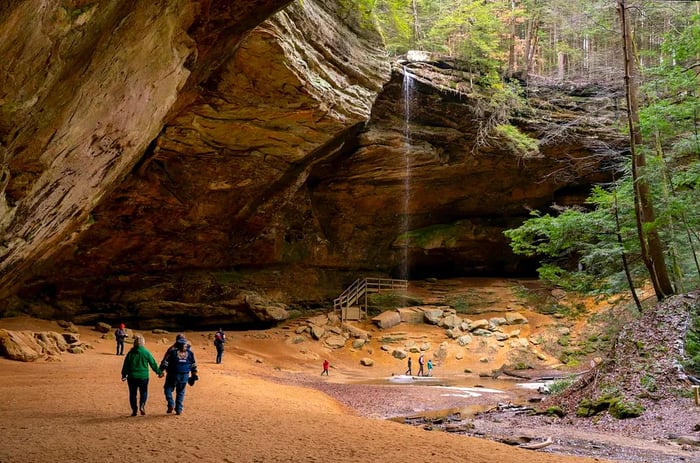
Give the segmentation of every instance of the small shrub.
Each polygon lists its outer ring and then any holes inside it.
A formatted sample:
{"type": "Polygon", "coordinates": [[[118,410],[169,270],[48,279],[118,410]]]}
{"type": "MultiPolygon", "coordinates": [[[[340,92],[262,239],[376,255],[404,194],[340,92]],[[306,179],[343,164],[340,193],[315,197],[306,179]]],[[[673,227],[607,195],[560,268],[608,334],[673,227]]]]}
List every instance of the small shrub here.
{"type": "Polygon", "coordinates": [[[650,375],[644,375],[641,379],[641,384],[643,388],[647,391],[651,393],[655,392],[658,388],[654,377],[650,375]]]}
{"type": "Polygon", "coordinates": [[[517,156],[523,158],[533,157],[540,154],[537,138],[532,138],[522,132],[515,126],[508,124],[502,124],[494,127],[494,131],[499,138],[502,144],[513,152],[517,156]]]}
{"type": "Polygon", "coordinates": [[[609,409],[612,402],[619,399],[617,396],[605,395],[594,400],[586,398],[581,400],[577,409],[576,415],[579,417],[591,417],[609,409]]]}
{"type": "Polygon", "coordinates": [[[643,406],[640,404],[632,402],[626,402],[618,398],[611,402],[608,410],[611,415],[612,416],[619,419],[634,418],[642,415],[645,410],[643,406]]]}
{"type": "Polygon", "coordinates": [[[551,406],[545,410],[544,414],[548,416],[556,416],[560,418],[563,418],[566,414],[562,408],[558,406],[551,406]]]}
{"type": "Polygon", "coordinates": [[[571,376],[571,377],[564,378],[555,380],[548,385],[548,390],[549,388],[550,393],[555,395],[562,392],[572,385],[575,381],[575,377],[571,376]]]}

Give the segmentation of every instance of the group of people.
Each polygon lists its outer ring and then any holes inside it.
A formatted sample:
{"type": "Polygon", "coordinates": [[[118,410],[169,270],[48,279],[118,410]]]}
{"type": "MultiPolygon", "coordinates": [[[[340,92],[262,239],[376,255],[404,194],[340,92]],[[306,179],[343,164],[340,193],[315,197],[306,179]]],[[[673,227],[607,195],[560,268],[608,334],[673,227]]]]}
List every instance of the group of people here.
{"type": "MultiPolygon", "coordinates": [[[[421,353],[418,360],[419,364],[419,368],[418,372],[416,376],[432,376],[432,370],[433,366],[432,359],[428,359],[426,366],[424,354],[421,353]],[[425,372],[424,367],[427,366],[427,375],[425,372]]],[[[413,376],[412,371],[412,358],[408,356],[407,365],[407,369],[404,375],[413,376]]]]}
{"type": "MultiPolygon", "coordinates": [[[[165,375],[164,390],[168,415],[174,411],[176,415],[182,414],[186,389],[187,385],[193,386],[198,379],[197,364],[189,343],[183,334],[178,334],[174,343],[167,349],[159,365],[152,354],[145,347],[145,339],[140,335],[135,336],[133,346],[126,355],[121,369],[121,380],[128,383],[129,401],[132,412],[131,416],[146,415],[145,409],[148,398],[148,387],[150,370],[154,371],[160,379],[165,375]]],[[[123,340],[120,354],[120,340],[117,336],[117,355],[123,355],[123,340]]],[[[217,354],[217,363],[220,363],[220,354],[217,354]]],[[[125,330],[123,323],[119,329],[125,330]]]]}

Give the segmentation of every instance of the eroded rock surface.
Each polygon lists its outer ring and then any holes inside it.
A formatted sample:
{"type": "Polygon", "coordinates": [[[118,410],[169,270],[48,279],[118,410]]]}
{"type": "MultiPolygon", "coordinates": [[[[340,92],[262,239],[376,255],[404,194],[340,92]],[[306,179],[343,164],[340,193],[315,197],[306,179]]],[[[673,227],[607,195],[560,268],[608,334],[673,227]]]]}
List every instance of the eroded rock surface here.
{"type": "Polygon", "coordinates": [[[445,60],[407,63],[392,70],[375,28],[345,2],[298,1],[272,16],[286,1],[245,2],[240,8],[211,2],[172,1],[167,8],[146,2],[50,2],[35,0],[0,8],[0,51],[11,59],[0,64],[0,148],[6,161],[2,168],[0,278],[5,308],[43,316],[88,321],[128,321],[131,326],[152,327],[160,318],[180,327],[216,327],[220,325],[275,324],[296,307],[323,307],[358,276],[518,275],[532,271],[532,263],[511,254],[502,230],[518,225],[534,209],[581,203],[594,183],[610,180],[606,169],[618,157],[623,139],[611,130],[617,96],[601,89],[528,88],[528,105],[508,115],[508,120],[537,145],[536,152],[519,152],[505,137],[485,136],[484,124],[498,109],[485,110],[460,63],[445,60]],[[412,76],[410,92],[403,79],[407,68],[412,76]]]}

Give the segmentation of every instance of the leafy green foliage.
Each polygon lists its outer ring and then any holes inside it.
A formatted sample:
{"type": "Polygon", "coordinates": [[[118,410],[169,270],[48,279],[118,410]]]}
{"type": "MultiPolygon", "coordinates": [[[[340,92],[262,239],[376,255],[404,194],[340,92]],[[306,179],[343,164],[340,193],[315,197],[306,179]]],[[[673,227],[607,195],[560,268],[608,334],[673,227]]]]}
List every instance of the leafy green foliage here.
{"type": "Polygon", "coordinates": [[[528,136],[520,131],[518,128],[510,124],[502,124],[497,126],[496,126],[494,130],[497,136],[502,140],[504,145],[512,152],[521,158],[525,158],[532,157],[539,154],[539,148],[537,140],[528,136]]]}
{"type": "Polygon", "coordinates": [[[548,386],[549,392],[554,395],[560,394],[561,393],[575,383],[576,379],[574,375],[566,378],[557,379],[551,382],[548,386]]]}
{"type": "Polygon", "coordinates": [[[514,253],[529,256],[540,256],[544,258],[539,271],[540,278],[569,290],[588,292],[605,292],[623,289],[624,279],[611,278],[622,271],[621,259],[622,253],[639,252],[635,247],[636,238],[631,201],[631,189],[626,190],[622,184],[619,192],[629,195],[626,201],[618,201],[618,206],[627,205],[626,225],[620,230],[624,239],[622,245],[618,241],[615,227],[613,195],[599,187],[595,189],[589,200],[592,209],[572,208],[563,209],[558,215],[535,212],[519,227],[505,232],[514,253]]]}
{"type": "Polygon", "coordinates": [[[686,359],[683,363],[684,368],[691,374],[695,376],[700,375],[700,315],[696,311],[691,322],[691,325],[686,334],[685,343],[685,349],[686,359]]]}

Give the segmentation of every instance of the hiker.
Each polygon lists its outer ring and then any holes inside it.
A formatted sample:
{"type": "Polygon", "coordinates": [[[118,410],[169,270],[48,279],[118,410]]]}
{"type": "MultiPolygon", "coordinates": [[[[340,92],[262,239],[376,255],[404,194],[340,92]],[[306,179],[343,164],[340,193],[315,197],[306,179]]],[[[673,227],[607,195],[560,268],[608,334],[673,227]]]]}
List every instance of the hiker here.
{"type": "Polygon", "coordinates": [[[125,324],[121,323],[119,327],[115,330],[116,346],[116,355],[124,355],[124,347],[125,339],[128,335],[125,329],[125,324]]]}
{"type": "MultiPolygon", "coordinates": [[[[161,362],[160,368],[163,369],[163,363],[166,359],[172,350],[177,350],[178,347],[177,344],[180,339],[185,339],[184,335],[180,333],[176,335],[176,337],[175,341],[166,351],[161,362]]],[[[190,349],[191,345],[188,343],[186,348],[190,349]]],[[[166,379],[167,381],[167,376],[166,379]]]]}
{"type": "Polygon", "coordinates": [[[176,341],[176,349],[169,349],[161,365],[167,372],[164,388],[165,397],[167,402],[167,413],[171,413],[175,410],[176,416],[182,413],[186,387],[188,383],[191,387],[198,380],[196,359],[185,337],[181,336],[176,341]],[[176,397],[173,401],[173,391],[176,391],[176,397]]]}
{"type": "Polygon", "coordinates": [[[407,366],[407,371],[406,369],[405,375],[412,376],[412,358],[410,357],[408,357],[407,366]]]}
{"type": "Polygon", "coordinates": [[[324,359],[323,364],[323,369],[321,375],[322,376],[325,374],[327,377],[329,374],[329,361],[326,359],[324,359]]]}
{"type": "Polygon", "coordinates": [[[226,337],[224,332],[222,328],[218,328],[220,329],[215,333],[214,339],[214,343],[217,352],[216,361],[217,365],[222,363],[222,358],[224,350],[224,345],[226,341],[226,337]]]}
{"type": "Polygon", "coordinates": [[[148,397],[149,367],[161,378],[163,373],[157,364],[153,356],[145,347],[145,339],[140,335],[135,337],[133,346],[126,355],[123,364],[121,372],[122,381],[127,381],[129,392],[129,400],[132,411],[132,417],[137,415],[137,410],[139,410],[142,416],[146,414],[145,407],[148,397]],[[138,409],[137,408],[137,393],[139,394],[138,409]]]}
{"type": "MultiPolygon", "coordinates": [[[[184,335],[180,333],[176,335],[175,341],[172,345],[168,347],[161,361],[160,366],[161,370],[165,371],[165,382],[164,387],[166,383],[167,384],[174,383],[174,373],[172,373],[166,369],[164,364],[168,358],[168,357],[172,351],[176,351],[178,348],[178,341],[181,339],[185,339],[184,335]]],[[[190,349],[192,347],[187,343],[187,349],[190,349]]]]}
{"type": "Polygon", "coordinates": [[[419,369],[417,375],[418,376],[425,376],[424,369],[424,365],[425,361],[424,359],[424,355],[421,353],[418,360],[419,364],[419,369]]]}
{"type": "Polygon", "coordinates": [[[433,366],[432,359],[429,359],[427,363],[427,369],[429,378],[430,377],[432,376],[432,370],[433,366]]]}

